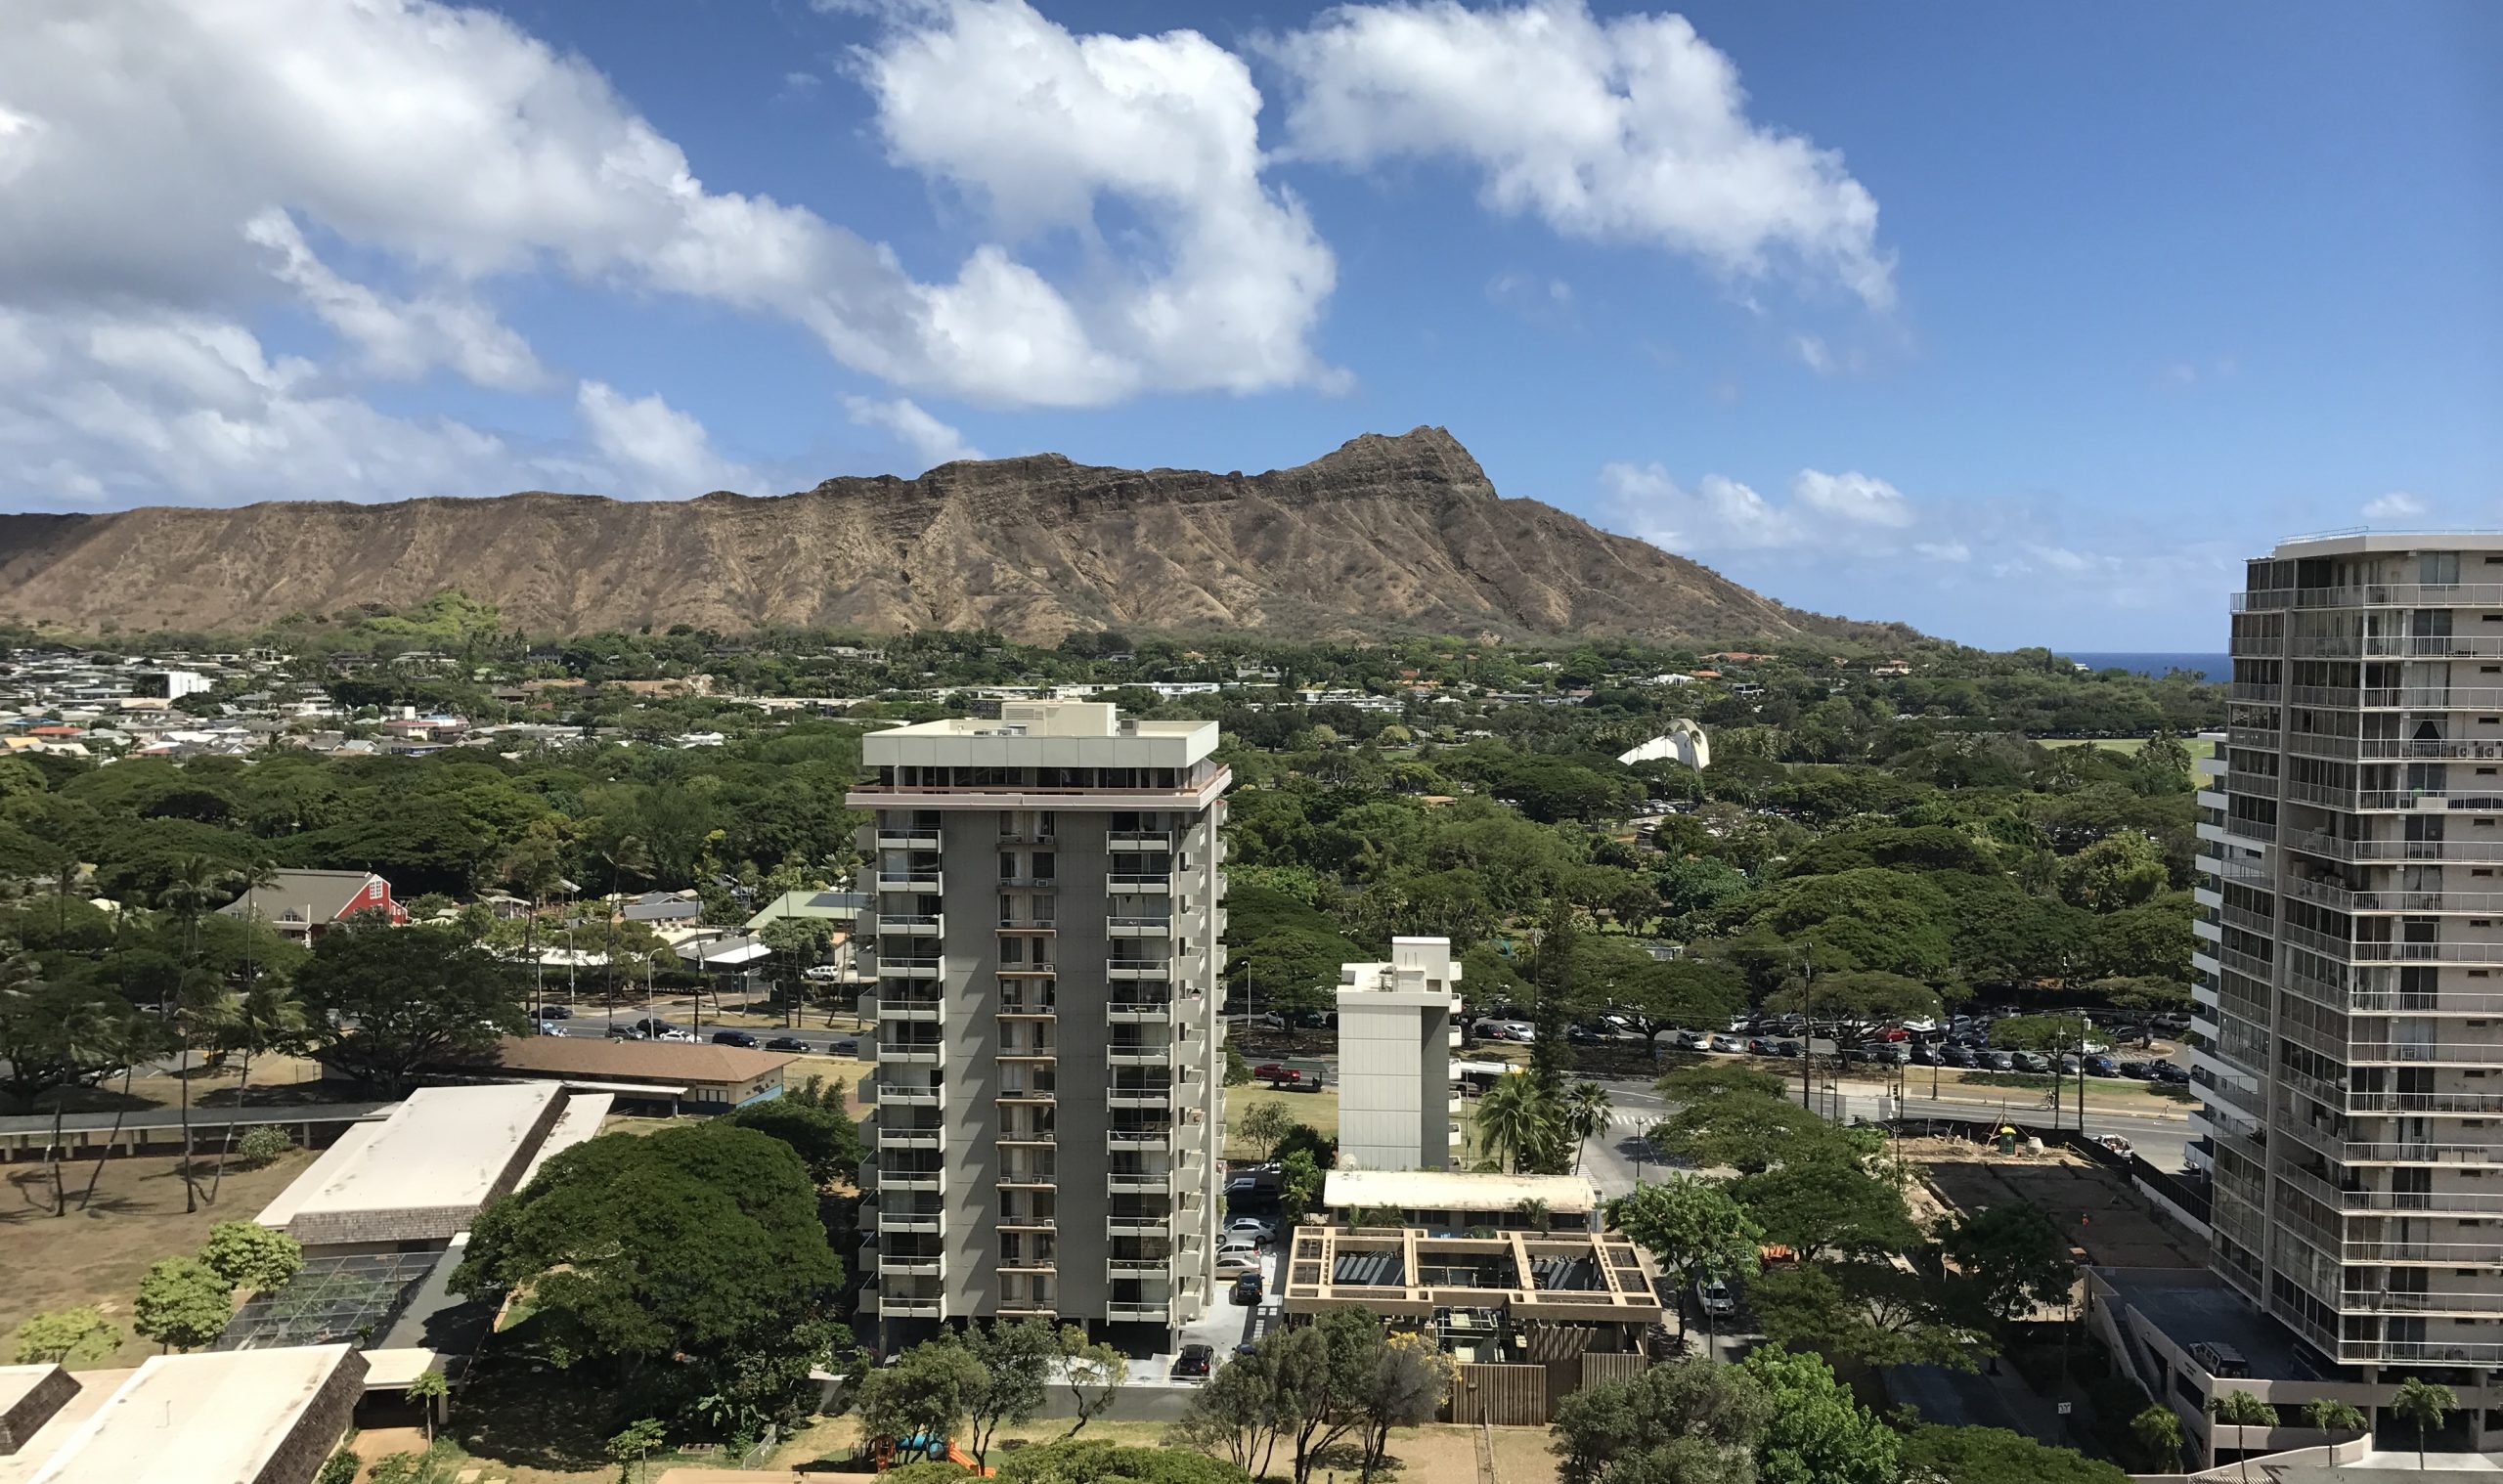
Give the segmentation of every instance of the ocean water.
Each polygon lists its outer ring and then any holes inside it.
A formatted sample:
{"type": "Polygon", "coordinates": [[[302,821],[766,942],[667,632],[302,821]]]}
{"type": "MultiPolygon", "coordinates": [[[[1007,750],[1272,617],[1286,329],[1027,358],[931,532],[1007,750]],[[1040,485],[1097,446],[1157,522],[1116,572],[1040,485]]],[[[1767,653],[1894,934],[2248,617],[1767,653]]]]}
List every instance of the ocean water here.
{"type": "Polygon", "coordinates": [[[2102,653],[2076,652],[2067,654],[2067,658],[2095,670],[2118,668],[2159,677],[2174,668],[2200,673],[2208,681],[2221,683],[2230,678],[2230,664],[2228,655],[2219,653],[2111,652],[2102,653]]]}

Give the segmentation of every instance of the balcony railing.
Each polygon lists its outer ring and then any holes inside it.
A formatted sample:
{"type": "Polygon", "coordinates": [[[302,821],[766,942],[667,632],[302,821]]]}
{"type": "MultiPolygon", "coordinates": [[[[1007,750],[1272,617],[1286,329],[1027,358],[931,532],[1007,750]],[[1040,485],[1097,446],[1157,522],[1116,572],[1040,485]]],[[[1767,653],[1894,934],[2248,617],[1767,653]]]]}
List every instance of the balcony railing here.
{"type": "Polygon", "coordinates": [[[1151,938],[1169,937],[1174,929],[1174,919],[1168,916],[1153,917],[1118,916],[1107,919],[1108,936],[1116,938],[1151,938]]]}
{"type": "Polygon", "coordinates": [[[877,828],[876,841],[880,849],[937,851],[941,845],[941,832],[935,827],[891,827],[882,825],[877,828]]]}
{"type": "Polygon", "coordinates": [[[1174,845],[1172,832],[1160,830],[1156,831],[1111,831],[1106,836],[1107,849],[1114,851],[1170,851],[1174,845]]]}
{"type": "Polygon", "coordinates": [[[937,978],[943,969],[943,958],[937,955],[899,957],[880,954],[876,968],[880,978],[937,978]]]}
{"type": "Polygon", "coordinates": [[[936,914],[880,914],[877,920],[878,932],[921,936],[940,935],[943,931],[943,918],[936,914]]]}
{"type": "Polygon", "coordinates": [[[881,893],[913,893],[931,895],[943,895],[943,874],[935,868],[925,871],[880,872],[875,880],[881,893]]]}
{"type": "Polygon", "coordinates": [[[2232,611],[2263,611],[2288,608],[2324,609],[2374,607],[2466,607],[2503,605],[2503,584],[2421,584],[2378,583],[2329,588],[2264,589],[2232,594],[2229,603],[2232,611]]]}
{"type": "Polygon", "coordinates": [[[880,1232],[920,1233],[938,1233],[944,1231],[944,1207],[940,1203],[915,1203],[899,1205],[883,1198],[876,1208],[877,1226],[880,1232]]]}
{"type": "Polygon", "coordinates": [[[882,996],[875,1002],[879,1019],[907,1022],[938,1022],[944,1018],[945,1001],[938,996],[882,996]]]}
{"type": "Polygon", "coordinates": [[[2476,635],[2424,636],[2404,635],[2376,635],[2372,636],[2291,637],[2286,651],[2289,657],[2340,659],[2385,658],[2427,659],[2487,659],[2503,656],[2503,638],[2476,635]]]}
{"type": "Polygon", "coordinates": [[[1000,918],[996,926],[1003,931],[1025,931],[1053,932],[1057,930],[1055,920],[1049,917],[1008,915],[1000,918]]]}
{"type": "Polygon", "coordinates": [[[1149,1303],[1117,1301],[1106,1304],[1106,1316],[1108,1320],[1132,1322],[1145,1321],[1161,1323],[1167,1322],[1170,1311],[1170,1303],[1163,1301],[1149,1303]]]}
{"type": "Polygon", "coordinates": [[[1105,972],[1108,979],[1118,981],[1164,981],[1170,978],[1172,967],[1170,960],[1146,960],[1114,958],[1106,961],[1105,972]]]}
{"type": "Polygon", "coordinates": [[[945,1101],[944,1085],[936,1083],[927,1084],[894,1083],[881,1078],[876,1085],[876,1101],[883,1106],[921,1107],[943,1107],[945,1101]]]}
{"type": "Polygon", "coordinates": [[[1116,894],[1134,893],[1158,893],[1170,891],[1171,872],[1155,873],[1133,872],[1109,873],[1106,879],[1108,892],[1116,894]]]}

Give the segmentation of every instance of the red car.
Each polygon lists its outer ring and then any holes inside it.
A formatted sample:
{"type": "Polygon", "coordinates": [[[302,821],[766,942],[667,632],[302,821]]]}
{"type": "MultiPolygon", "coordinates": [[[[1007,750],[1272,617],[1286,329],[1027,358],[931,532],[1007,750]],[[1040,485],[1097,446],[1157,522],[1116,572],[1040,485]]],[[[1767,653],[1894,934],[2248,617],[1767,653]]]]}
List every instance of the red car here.
{"type": "Polygon", "coordinates": [[[1302,1073],[1297,1069],[1286,1068],[1277,1064],[1263,1064],[1252,1069],[1253,1079],[1275,1083],[1294,1083],[1302,1080],[1302,1073]]]}
{"type": "Polygon", "coordinates": [[[1898,1043],[1909,1040],[1911,1033],[1900,1026],[1886,1026],[1873,1033],[1872,1039],[1898,1043]]]}

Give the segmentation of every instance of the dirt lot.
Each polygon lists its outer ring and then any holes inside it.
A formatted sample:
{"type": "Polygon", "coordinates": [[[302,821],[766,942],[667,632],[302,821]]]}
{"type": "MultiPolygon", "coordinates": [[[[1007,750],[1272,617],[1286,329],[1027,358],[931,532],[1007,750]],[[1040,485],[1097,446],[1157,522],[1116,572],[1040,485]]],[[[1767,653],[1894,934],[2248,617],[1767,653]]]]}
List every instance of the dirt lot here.
{"type": "Polygon", "coordinates": [[[2204,1268],[2205,1246],[2196,1238],[2163,1221],[2122,1175],[2064,1150],[2038,1156],[1980,1156],[1967,1144],[1941,1144],[1936,1157],[1924,1157],[1917,1140],[1907,1151],[1907,1157],[1920,1160],[1938,1194],[1951,1205],[1969,1210],[2006,1202],[2033,1204],[2049,1213],[2094,1265],[2140,1268],[2204,1268]]]}
{"type": "MultiPolygon", "coordinates": [[[[95,1163],[68,1165],[63,1175],[71,1197],[68,1216],[53,1217],[50,1176],[40,1160],[0,1166],[7,1187],[0,1206],[0,1360],[15,1358],[14,1331],[32,1313],[94,1302],[124,1327],[139,1280],[154,1261],[194,1251],[216,1221],[251,1218],[305,1167],[312,1157],[301,1150],[258,1171],[230,1170],[215,1207],[204,1203],[187,1215],[178,1157],[117,1157],[106,1160],[93,1204],[82,1212],[77,1200],[95,1163]]],[[[119,1352],[98,1367],[133,1367],[157,1351],[154,1344],[127,1336],[119,1352]]],[[[215,1172],[213,1161],[203,1159],[202,1182],[215,1172]]]]}

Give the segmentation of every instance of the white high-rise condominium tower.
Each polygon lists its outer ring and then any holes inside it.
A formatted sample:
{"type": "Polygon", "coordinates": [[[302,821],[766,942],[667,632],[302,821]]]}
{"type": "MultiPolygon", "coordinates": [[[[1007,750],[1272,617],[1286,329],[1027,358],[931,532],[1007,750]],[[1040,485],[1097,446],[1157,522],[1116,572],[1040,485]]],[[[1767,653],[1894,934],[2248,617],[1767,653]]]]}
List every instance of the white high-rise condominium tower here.
{"type": "Polygon", "coordinates": [[[2191,1156],[2213,1167],[2213,1267],[2328,1361],[2358,1368],[2456,1368],[2461,1376],[2503,1364],[2503,534],[2468,536],[2346,535],[2294,541],[2250,563],[2247,589],[2234,600],[2229,727],[2202,794],[2194,1070],[2206,1139],[2191,1156]]]}
{"type": "Polygon", "coordinates": [[[878,1069],[862,1263],[872,1277],[864,1295],[890,1346],[914,1341],[947,1319],[1045,1316],[1086,1325],[1139,1354],[1171,1349],[1172,1331],[1211,1303],[1217,1203],[1213,1162],[1221,1122],[1222,818],[1230,769],[1214,762],[1214,722],[1124,720],[1106,703],[1008,703],[999,721],[954,718],[864,736],[869,781],[847,796],[851,807],[872,810],[874,919],[878,1069]]]}
{"type": "Polygon", "coordinates": [[[1451,1051],[1460,1037],[1454,1018],[1462,970],[1443,938],[1393,938],[1390,961],[1343,964],[1337,997],[1339,1097],[1339,1166],[1351,1169],[1441,1171],[1449,1165],[1457,1106],[1452,1088],[1451,1051]]]}

